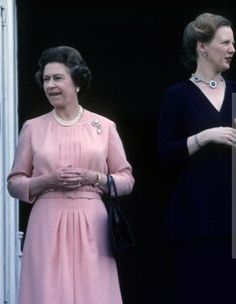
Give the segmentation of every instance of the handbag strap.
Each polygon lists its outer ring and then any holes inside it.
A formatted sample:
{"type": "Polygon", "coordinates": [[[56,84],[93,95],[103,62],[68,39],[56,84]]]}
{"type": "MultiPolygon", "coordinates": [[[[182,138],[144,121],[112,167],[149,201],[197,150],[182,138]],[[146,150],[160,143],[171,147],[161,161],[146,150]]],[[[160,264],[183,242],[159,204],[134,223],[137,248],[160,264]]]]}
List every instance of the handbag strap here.
{"type": "Polygon", "coordinates": [[[112,175],[108,174],[110,175],[107,175],[107,181],[108,195],[111,203],[113,201],[119,202],[119,200],[116,186],[115,181],[112,175]],[[112,191],[115,194],[113,195],[112,196],[112,191]]]}

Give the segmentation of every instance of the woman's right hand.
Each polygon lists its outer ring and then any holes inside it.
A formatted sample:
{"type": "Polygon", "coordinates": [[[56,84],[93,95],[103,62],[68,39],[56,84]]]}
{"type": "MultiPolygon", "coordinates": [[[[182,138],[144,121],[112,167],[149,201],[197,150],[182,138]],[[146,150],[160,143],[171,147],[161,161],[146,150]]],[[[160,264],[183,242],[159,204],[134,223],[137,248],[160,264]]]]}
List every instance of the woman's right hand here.
{"type": "Polygon", "coordinates": [[[78,174],[78,171],[70,166],[68,166],[56,170],[52,173],[46,174],[31,178],[30,185],[29,194],[30,192],[30,197],[34,197],[39,195],[45,191],[52,189],[59,191],[68,191],[77,189],[81,184],[80,185],[81,178],[78,174]]]}
{"type": "Polygon", "coordinates": [[[50,188],[61,191],[70,190],[74,190],[79,187],[81,186],[81,178],[79,174],[77,169],[73,168],[71,167],[73,166],[69,166],[58,169],[46,176],[47,182],[50,188]]]}
{"type": "Polygon", "coordinates": [[[196,134],[198,143],[201,147],[206,145],[209,143],[224,144],[222,145],[235,146],[236,144],[236,129],[231,127],[215,127],[213,128],[207,129],[196,134]]]}

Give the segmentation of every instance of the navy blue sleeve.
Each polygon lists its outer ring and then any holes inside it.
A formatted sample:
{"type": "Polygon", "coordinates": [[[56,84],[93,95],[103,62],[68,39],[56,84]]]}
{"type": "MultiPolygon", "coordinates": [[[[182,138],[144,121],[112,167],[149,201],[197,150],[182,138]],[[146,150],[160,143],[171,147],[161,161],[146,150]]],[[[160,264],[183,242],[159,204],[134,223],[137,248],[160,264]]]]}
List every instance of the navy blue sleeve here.
{"type": "Polygon", "coordinates": [[[169,88],[165,93],[161,103],[159,115],[159,128],[158,141],[160,162],[163,167],[177,166],[185,165],[187,161],[188,163],[189,155],[187,145],[187,137],[184,124],[185,119],[183,110],[181,107],[181,97],[176,90],[169,88]]]}

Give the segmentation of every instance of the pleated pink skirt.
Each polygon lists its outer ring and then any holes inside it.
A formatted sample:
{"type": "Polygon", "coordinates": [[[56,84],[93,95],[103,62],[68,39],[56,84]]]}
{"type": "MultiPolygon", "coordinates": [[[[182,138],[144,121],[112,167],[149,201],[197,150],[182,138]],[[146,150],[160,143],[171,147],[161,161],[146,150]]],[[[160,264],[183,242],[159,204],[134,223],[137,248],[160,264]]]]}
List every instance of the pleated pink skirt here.
{"type": "Polygon", "coordinates": [[[108,242],[107,231],[107,213],[104,204],[100,198],[86,198],[40,197],[35,203],[32,209],[28,224],[24,246],[21,269],[19,297],[18,304],[122,304],[117,268],[114,258],[112,257],[108,242]]]}

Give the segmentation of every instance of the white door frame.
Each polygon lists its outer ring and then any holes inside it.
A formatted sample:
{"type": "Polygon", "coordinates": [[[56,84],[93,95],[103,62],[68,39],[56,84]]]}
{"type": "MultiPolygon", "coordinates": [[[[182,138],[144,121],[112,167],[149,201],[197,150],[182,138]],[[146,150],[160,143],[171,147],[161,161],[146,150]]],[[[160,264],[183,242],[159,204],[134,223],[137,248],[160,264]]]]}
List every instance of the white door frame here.
{"type": "Polygon", "coordinates": [[[10,171],[13,159],[18,133],[18,116],[17,112],[18,104],[17,73],[17,42],[16,19],[17,17],[15,0],[0,0],[0,178],[1,182],[0,187],[0,303],[15,304],[17,299],[17,295],[20,261],[20,253],[18,226],[19,219],[18,210],[18,201],[10,197],[7,190],[6,178],[10,171]]]}

